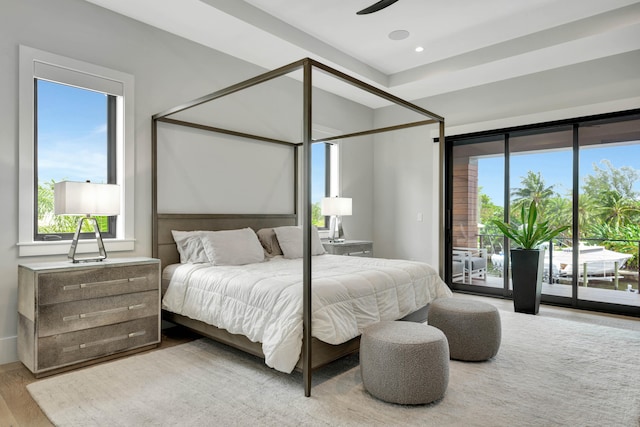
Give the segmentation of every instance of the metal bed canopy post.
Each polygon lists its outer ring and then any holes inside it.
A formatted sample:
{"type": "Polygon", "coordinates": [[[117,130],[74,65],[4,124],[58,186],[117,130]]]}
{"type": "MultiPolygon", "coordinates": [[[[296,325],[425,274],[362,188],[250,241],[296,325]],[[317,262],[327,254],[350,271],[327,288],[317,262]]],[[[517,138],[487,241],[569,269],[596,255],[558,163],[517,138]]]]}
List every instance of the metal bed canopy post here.
{"type": "MultiPolygon", "coordinates": [[[[157,184],[157,144],[158,122],[164,122],[168,124],[189,127],[271,143],[290,145],[294,148],[294,214],[298,211],[298,147],[303,147],[302,181],[301,194],[302,201],[303,255],[303,344],[302,353],[305,396],[309,397],[312,383],[312,299],[311,230],[311,146],[313,142],[336,140],[368,135],[437,123],[439,124],[440,166],[444,162],[444,118],[418,106],[316,61],[309,58],[300,60],[196,99],[152,116],[152,215],[153,229],[152,236],[154,252],[153,256],[157,256],[156,250],[158,237],[157,184]],[[167,118],[173,115],[273,79],[301,69],[303,73],[303,141],[290,142],[202,124],[167,118]],[[351,85],[429,118],[425,120],[407,123],[325,138],[315,141],[312,137],[313,116],[312,111],[312,72],[314,67],[351,85]]],[[[439,259],[440,273],[442,276],[444,261],[444,236],[445,226],[443,168],[441,168],[439,179],[440,192],[439,229],[440,236],[439,259]]]]}
{"type": "Polygon", "coordinates": [[[438,218],[438,231],[440,238],[438,248],[438,265],[440,277],[445,277],[446,266],[445,265],[447,241],[446,229],[447,219],[446,205],[445,200],[446,196],[445,191],[446,172],[445,163],[445,127],[444,120],[439,120],[439,162],[440,168],[438,178],[439,176],[439,193],[438,197],[439,201],[438,218]]]}
{"type": "Polygon", "coordinates": [[[312,116],[312,70],[310,61],[304,61],[303,96],[303,174],[302,197],[303,201],[302,212],[303,244],[303,353],[303,375],[305,397],[309,397],[311,392],[312,376],[311,362],[312,358],[312,329],[311,272],[311,172],[312,116]]]}

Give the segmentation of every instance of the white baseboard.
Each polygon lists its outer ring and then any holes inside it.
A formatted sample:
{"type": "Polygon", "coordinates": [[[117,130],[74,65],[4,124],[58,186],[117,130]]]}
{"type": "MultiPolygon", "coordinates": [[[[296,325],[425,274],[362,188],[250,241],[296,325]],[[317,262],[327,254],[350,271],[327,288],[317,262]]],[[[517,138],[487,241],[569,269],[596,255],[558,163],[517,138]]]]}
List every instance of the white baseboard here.
{"type": "Polygon", "coordinates": [[[17,346],[17,335],[12,337],[8,337],[0,338],[0,365],[3,364],[12,363],[18,361],[17,346]]]}

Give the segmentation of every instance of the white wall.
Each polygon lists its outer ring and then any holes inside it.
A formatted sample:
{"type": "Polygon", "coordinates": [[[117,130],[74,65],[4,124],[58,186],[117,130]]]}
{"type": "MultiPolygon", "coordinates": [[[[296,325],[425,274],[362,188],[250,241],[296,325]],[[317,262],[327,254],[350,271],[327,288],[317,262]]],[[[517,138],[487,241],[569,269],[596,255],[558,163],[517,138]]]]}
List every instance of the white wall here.
{"type": "MultiPolygon", "coordinates": [[[[135,79],[135,251],[110,255],[115,256],[149,256],[151,252],[151,165],[150,161],[151,115],[266,71],[257,67],[79,0],[2,0],[0,19],[0,154],[0,196],[5,203],[0,215],[3,230],[0,234],[0,364],[16,360],[17,306],[17,267],[19,263],[63,259],[65,257],[19,258],[16,244],[18,237],[18,48],[20,44],[132,74],[135,79]]],[[[371,174],[372,148],[366,149],[362,156],[348,147],[344,161],[357,160],[358,166],[345,168],[344,186],[364,205],[355,232],[362,238],[371,237],[373,221],[368,207],[372,205],[371,174]]],[[[349,102],[342,103],[345,108],[323,107],[324,102],[342,100],[336,96],[317,93],[318,123],[328,127],[347,130],[352,126],[368,128],[374,119],[370,110],[349,102]]],[[[275,111],[288,106],[289,98],[271,98],[268,102],[275,111]]],[[[252,194],[238,194],[243,200],[252,194]]],[[[219,209],[233,209],[226,204],[219,209]]]]}
{"type": "MultiPolygon", "coordinates": [[[[373,161],[374,144],[372,135],[363,137],[351,138],[339,141],[340,147],[340,196],[352,197],[352,216],[346,216],[342,218],[345,238],[359,240],[372,240],[374,236],[374,208],[373,203],[374,193],[373,178],[374,174],[373,161]]],[[[343,134],[371,129],[374,125],[374,112],[367,108],[363,108],[358,104],[346,102],[345,106],[349,114],[344,114],[331,108],[315,108],[314,113],[315,120],[327,127],[338,131],[343,134]]],[[[320,106],[335,105],[335,95],[320,92],[314,93],[314,98],[320,106]]],[[[374,242],[374,254],[377,254],[377,247],[374,242]]]]}
{"type": "MultiPolygon", "coordinates": [[[[375,215],[374,202],[374,175],[373,154],[374,150],[373,137],[362,137],[341,141],[341,196],[352,197],[352,216],[343,217],[343,226],[345,238],[356,240],[375,240],[374,219],[375,215]]],[[[374,242],[374,255],[378,257],[378,246],[374,242]]]]}
{"type": "Polygon", "coordinates": [[[627,110],[640,107],[640,51],[636,50],[622,54],[618,54],[567,67],[558,68],[457,91],[416,100],[415,103],[446,118],[447,135],[457,135],[465,133],[538,123],[627,110]]]}
{"type": "Polygon", "coordinates": [[[158,127],[158,212],[163,213],[231,213],[246,214],[255,213],[288,214],[294,212],[294,148],[278,144],[271,144],[232,137],[196,129],[160,123],[158,127]]]}
{"type": "MultiPolygon", "coordinates": [[[[427,262],[437,269],[438,263],[438,193],[437,189],[438,145],[432,142],[430,127],[419,127],[376,136],[374,147],[374,238],[377,256],[388,258],[402,258],[427,262]]],[[[379,117],[379,122],[385,121],[385,117],[379,117]]]]}

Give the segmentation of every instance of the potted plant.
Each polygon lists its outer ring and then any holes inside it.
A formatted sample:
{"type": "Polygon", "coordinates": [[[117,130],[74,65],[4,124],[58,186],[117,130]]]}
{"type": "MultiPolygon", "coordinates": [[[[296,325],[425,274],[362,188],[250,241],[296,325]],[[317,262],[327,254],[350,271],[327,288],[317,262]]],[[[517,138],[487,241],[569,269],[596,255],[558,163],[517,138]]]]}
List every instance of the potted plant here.
{"type": "Polygon", "coordinates": [[[514,308],[516,312],[538,314],[540,301],[544,266],[544,248],[540,247],[542,243],[549,241],[570,227],[567,225],[554,228],[549,227],[548,221],[537,222],[538,213],[536,201],[532,201],[527,208],[522,203],[521,212],[521,226],[517,226],[497,220],[491,220],[500,230],[503,234],[514,242],[517,247],[510,249],[514,308]]]}

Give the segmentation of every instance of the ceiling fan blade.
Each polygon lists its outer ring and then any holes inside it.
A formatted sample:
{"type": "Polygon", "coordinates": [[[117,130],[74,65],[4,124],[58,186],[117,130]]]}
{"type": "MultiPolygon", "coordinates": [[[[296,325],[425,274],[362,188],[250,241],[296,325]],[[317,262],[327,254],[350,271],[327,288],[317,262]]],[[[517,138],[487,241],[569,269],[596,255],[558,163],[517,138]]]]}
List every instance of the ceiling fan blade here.
{"type": "Polygon", "coordinates": [[[363,15],[373,13],[385,8],[398,1],[399,0],[380,0],[374,4],[364,9],[357,12],[357,15],[363,15]]]}

